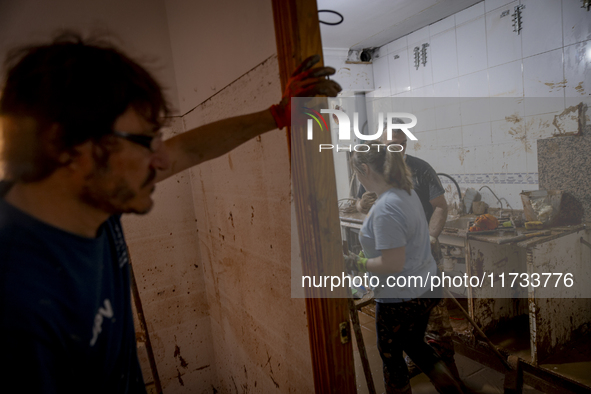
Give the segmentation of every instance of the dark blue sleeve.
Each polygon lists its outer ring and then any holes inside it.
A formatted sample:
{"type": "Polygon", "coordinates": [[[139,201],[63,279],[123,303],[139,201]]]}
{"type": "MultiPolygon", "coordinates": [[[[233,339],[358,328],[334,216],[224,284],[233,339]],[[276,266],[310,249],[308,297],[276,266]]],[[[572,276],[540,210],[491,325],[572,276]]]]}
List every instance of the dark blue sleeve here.
{"type": "Polygon", "coordinates": [[[444,194],[445,190],[442,185],[433,167],[428,164],[425,169],[424,176],[429,188],[429,202],[436,198],[444,194]]]}

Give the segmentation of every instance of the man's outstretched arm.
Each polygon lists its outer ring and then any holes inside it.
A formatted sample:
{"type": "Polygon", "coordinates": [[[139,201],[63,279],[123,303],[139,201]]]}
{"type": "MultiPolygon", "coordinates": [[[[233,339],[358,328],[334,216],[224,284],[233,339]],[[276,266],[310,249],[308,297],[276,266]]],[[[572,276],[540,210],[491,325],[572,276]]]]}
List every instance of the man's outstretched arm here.
{"type": "Polygon", "coordinates": [[[156,180],[160,181],[188,168],[223,155],[245,142],[263,133],[278,128],[269,109],[256,113],[225,119],[196,128],[181,134],[165,141],[166,148],[170,159],[170,166],[165,170],[159,171],[156,180]]]}
{"type": "Polygon", "coordinates": [[[170,159],[170,166],[165,170],[159,171],[156,180],[158,182],[186,169],[220,156],[232,150],[247,141],[266,132],[289,125],[291,112],[291,97],[310,97],[321,95],[332,97],[336,96],[341,89],[339,84],[324,77],[334,74],[335,70],[329,67],[310,68],[321,59],[316,55],[305,60],[294,72],[289,80],[282,97],[280,103],[260,112],[229,118],[195,128],[165,141],[165,147],[170,159]]]}

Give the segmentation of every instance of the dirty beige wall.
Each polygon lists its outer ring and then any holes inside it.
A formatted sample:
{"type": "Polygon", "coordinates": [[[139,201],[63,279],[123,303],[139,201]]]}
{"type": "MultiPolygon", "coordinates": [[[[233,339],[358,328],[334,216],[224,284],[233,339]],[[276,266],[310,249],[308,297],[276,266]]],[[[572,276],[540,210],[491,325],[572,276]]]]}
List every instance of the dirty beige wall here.
{"type": "Polygon", "coordinates": [[[181,113],[185,114],[276,52],[271,0],[226,1],[199,1],[165,0],[168,18],[171,44],[181,113]]]}
{"type": "MultiPolygon", "coordinates": [[[[191,392],[198,387],[210,387],[215,375],[213,368],[213,354],[207,297],[199,251],[189,172],[185,171],[158,184],[153,197],[155,204],[151,212],[146,216],[126,215],[123,221],[127,240],[147,327],[161,384],[165,393],[191,392]]],[[[146,345],[141,331],[135,324],[138,334],[138,352],[145,380],[148,384],[154,380],[150,370],[146,345]]],[[[165,139],[184,131],[182,118],[172,118],[170,126],[164,129],[165,139]]]]}
{"type": "MultiPolygon", "coordinates": [[[[216,380],[212,386],[220,393],[249,392],[274,393],[313,393],[313,383],[304,300],[290,298],[290,165],[285,131],[276,130],[246,143],[228,154],[192,169],[191,177],[201,259],[209,305],[216,380]]],[[[181,107],[186,113],[183,117],[186,129],[227,117],[261,110],[278,101],[281,95],[275,44],[271,2],[267,0],[193,5],[174,0],[167,2],[167,7],[181,107]]]]}
{"type": "MultiPolygon", "coordinates": [[[[290,292],[290,196],[290,176],[286,137],[284,132],[277,130],[249,142],[229,154],[198,167],[191,171],[200,246],[210,309],[215,360],[218,382],[216,388],[222,392],[295,392],[306,393],[313,392],[311,364],[304,303],[303,299],[291,299],[290,292]]],[[[252,112],[276,101],[280,90],[277,60],[274,55],[185,117],[188,124],[197,124],[219,119],[227,109],[237,113],[252,112]]]]}
{"type": "Polygon", "coordinates": [[[0,5],[0,58],[3,63],[6,52],[14,46],[47,41],[60,29],[74,29],[84,35],[92,34],[109,38],[113,41],[129,55],[141,61],[156,77],[165,88],[167,97],[178,111],[178,101],[165,6],[163,0],[129,0],[125,1],[111,0],[94,1],[90,0],[54,0],[50,1],[32,0],[1,0],[0,5]]]}

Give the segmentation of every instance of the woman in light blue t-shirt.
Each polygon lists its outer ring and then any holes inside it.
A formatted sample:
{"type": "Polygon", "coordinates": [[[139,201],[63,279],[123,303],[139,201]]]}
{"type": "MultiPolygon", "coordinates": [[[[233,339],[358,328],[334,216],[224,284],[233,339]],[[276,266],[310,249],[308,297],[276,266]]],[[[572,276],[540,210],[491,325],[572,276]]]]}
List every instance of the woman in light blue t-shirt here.
{"type": "Polygon", "coordinates": [[[431,309],[439,302],[440,292],[430,292],[430,277],[437,274],[437,267],[431,253],[428,226],[420,200],[414,191],[410,173],[405,163],[402,152],[390,152],[385,145],[372,145],[369,152],[354,152],[351,158],[355,173],[366,190],[376,192],[378,197],[365,219],[359,236],[365,258],[353,255],[347,256],[346,265],[358,271],[367,271],[380,280],[373,279],[376,302],[376,324],[378,348],[383,362],[384,379],[387,393],[411,393],[408,371],[403,355],[403,350],[430,379],[440,393],[462,393],[460,382],[456,381],[452,374],[432,348],[424,342],[424,335],[431,309]]]}

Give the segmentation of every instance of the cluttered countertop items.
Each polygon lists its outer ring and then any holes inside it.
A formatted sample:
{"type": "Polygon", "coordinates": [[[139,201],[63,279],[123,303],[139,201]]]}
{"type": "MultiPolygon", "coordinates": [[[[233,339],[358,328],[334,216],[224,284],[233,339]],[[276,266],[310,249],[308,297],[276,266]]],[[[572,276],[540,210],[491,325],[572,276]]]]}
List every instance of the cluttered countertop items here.
{"type": "MultiPolygon", "coordinates": [[[[446,226],[443,231],[443,234],[495,244],[516,244],[522,247],[532,246],[535,244],[548,241],[570,233],[578,231],[586,226],[582,224],[578,225],[548,227],[544,228],[537,222],[532,228],[530,222],[527,222],[528,227],[515,227],[510,218],[505,217],[498,221],[500,223],[495,228],[477,231],[470,231],[470,228],[474,228],[475,222],[479,220],[480,216],[469,215],[461,217],[457,219],[447,222],[453,224],[458,222],[467,224],[465,228],[450,227],[446,226]]],[[[490,223],[490,218],[485,221],[490,223]]]]}
{"type": "MultiPolygon", "coordinates": [[[[446,222],[442,235],[473,239],[478,241],[496,244],[516,244],[521,247],[527,247],[538,243],[545,242],[584,228],[585,224],[575,224],[565,225],[561,220],[561,205],[563,193],[561,190],[549,190],[523,191],[520,195],[524,210],[503,210],[503,204],[499,201],[501,209],[489,209],[488,204],[481,201],[480,192],[468,187],[462,200],[464,213],[457,216],[450,216],[446,222]]],[[[341,225],[348,227],[361,228],[365,215],[353,209],[340,211],[341,225]]]]}
{"type": "Polygon", "coordinates": [[[519,246],[526,247],[553,239],[584,228],[584,225],[562,225],[560,220],[562,195],[562,191],[554,190],[524,191],[520,194],[524,208],[523,213],[512,211],[510,215],[503,215],[502,206],[497,216],[485,212],[488,206],[480,201],[478,192],[469,189],[464,200],[465,205],[471,204],[472,211],[479,214],[463,215],[455,219],[448,220],[444,229],[445,234],[468,238],[484,242],[499,244],[515,244],[519,246]]]}

